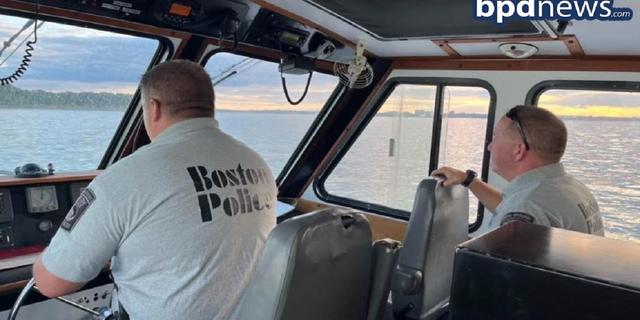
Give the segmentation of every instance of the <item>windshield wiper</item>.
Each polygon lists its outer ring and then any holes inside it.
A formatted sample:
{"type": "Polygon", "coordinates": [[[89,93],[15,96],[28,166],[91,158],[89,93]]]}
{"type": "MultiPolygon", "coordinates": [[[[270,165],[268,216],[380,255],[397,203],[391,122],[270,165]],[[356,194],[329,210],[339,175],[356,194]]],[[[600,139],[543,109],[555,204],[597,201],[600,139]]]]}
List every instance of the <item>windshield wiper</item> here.
{"type": "Polygon", "coordinates": [[[0,57],[1,57],[3,53],[22,32],[23,32],[35,22],[35,20],[30,20],[25,23],[25,24],[17,33],[12,36],[6,41],[3,43],[3,47],[0,50],[0,57]]]}

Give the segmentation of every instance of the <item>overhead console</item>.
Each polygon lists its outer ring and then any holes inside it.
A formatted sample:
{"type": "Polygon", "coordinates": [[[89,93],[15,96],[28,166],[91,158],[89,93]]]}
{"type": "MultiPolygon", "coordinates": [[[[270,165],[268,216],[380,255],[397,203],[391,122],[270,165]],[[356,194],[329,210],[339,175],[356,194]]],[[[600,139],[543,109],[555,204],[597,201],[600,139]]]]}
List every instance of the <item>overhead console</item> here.
{"type": "Polygon", "coordinates": [[[258,6],[249,2],[233,0],[200,1],[194,0],[102,0],[41,0],[40,4],[108,17],[165,28],[193,32],[207,36],[219,37],[221,31],[225,38],[236,31],[244,33],[248,27],[247,21],[252,21],[251,11],[254,16],[260,8],[258,6]]]}
{"type": "MultiPolygon", "coordinates": [[[[174,30],[183,31],[198,35],[219,39],[235,40],[239,42],[265,48],[324,59],[328,58],[334,51],[346,47],[339,42],[329,38],[320,32],[279,14],[263,8],[252,2],[245,0],[109,0],[42,0],[39,4],[87,13],[174,30]]],[[[33,0],[27,1],[35,4],[33,0]]]]}

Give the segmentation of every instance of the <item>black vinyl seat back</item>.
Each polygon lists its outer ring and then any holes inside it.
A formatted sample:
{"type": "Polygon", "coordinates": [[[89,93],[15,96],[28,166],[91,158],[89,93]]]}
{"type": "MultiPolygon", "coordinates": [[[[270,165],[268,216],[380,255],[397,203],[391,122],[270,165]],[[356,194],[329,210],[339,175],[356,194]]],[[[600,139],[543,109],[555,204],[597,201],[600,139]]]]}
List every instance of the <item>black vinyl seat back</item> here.
{"type": "Polygon", "coordinates": [[[372,244],[372,232],[368,221],[363,215],[352,210],[337,208],[328,208],[293,218],[278,225],[270,234],[251,280],[230,319],[239,320],[325,320],[330,319],[353,320],[363,320],[366,316],[370,277],[372,244]]]}
{"type": "Polygon", "coordinates": [[[393,311],[397,318],[420,319],[434,319],[447,310],[443,307],[448,305],[451,288],[455,250],[456,246],[468,239],[469,196],[467,188],[459,185],[447,187],[442,187],[441,178],[429,178],[422,181],[418,187],[413,208],[403,243],[403,248],[398,265],[392,283],[392,293],[393,311]]]}
{"type": "Polygon", "coordinates": [[[373,244],[372,261],[371,279],[368,311],[366,320],[379,320],[383,319],[386,311],[387,303],[390,292],[392,278],[402,250],[402,243],[392,239],[380,239],[373,244]]]}

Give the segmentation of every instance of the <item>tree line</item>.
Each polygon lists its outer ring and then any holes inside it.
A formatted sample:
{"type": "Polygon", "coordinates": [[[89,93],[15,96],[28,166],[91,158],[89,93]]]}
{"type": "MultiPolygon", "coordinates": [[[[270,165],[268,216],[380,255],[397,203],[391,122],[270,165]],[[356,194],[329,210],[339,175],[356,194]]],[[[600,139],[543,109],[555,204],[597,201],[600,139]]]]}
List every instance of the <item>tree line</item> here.
{"type": "Polygon", "coordinates": [[[62,92],[58,93],[39,90],[25,90],[17,88],[11,85],[0,86],[0,107],[17,107],[52,108],[101,109],[119,109],[123,110],[128,107],[133,97],[132,94],[83,92],[78,93],[72,92],[62,92]]]}

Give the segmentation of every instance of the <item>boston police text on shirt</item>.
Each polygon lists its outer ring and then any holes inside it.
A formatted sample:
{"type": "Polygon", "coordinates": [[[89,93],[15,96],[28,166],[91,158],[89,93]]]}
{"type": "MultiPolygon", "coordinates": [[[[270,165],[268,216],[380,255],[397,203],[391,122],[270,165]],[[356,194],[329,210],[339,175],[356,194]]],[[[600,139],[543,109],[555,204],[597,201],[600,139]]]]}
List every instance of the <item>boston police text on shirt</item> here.
{"type": "Polygon", "coordinates": [[[196,189],[203,222],[212,221],[212,211],[223,210],[226,215],[231,216],[259,211],[265,209],[270,209],[274,204],[274,196],[268,192],[264,193],[250,194],[249,190],[243,186],[263,184],[264,185],[271,183],[269,176],[264,169],[255,168],[243,168],[239,163],[235,169],[213,169],[210,174],[204,166],[188,167],[187,169],[196,189]],[[219,195],[214,188],[221,189],[235,188],[236,192],[235,196],[229,196],[223,199],[219,195]]]}

